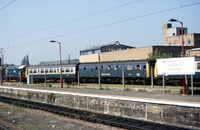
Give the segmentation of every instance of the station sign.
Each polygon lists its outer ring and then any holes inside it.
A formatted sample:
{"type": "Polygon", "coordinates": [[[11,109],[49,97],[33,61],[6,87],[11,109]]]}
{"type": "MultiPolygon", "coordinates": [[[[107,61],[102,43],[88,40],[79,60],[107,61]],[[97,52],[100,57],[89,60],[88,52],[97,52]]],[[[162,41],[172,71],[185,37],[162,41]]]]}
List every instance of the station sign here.
{"type": "Polygon", "coordinates": [[[159,75],[163,75],[167,76],[170,75],[194,75],[195,73],[195,65],[194,63],[195,61],[194,57],[182,57],[180,58],[171,58],[161,59],[157,59],[157,74],[159,75]]]}

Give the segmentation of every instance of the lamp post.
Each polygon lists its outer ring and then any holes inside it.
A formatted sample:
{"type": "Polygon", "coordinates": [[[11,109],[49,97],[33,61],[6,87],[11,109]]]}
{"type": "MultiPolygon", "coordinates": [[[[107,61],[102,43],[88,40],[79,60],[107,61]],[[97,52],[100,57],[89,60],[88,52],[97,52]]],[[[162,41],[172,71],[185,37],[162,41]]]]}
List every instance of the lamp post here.
{"type": "MultiPolygon", "coordinates": [[[[183,33],[183,22],[180,21],[172,18],[168,20],[171,22],[179,22],[181,24],[181,28],[182,42],[182,57],[184,57],[184,46],[183,33]]],[[[183,94],[186,94],[186,88],[184,75],[183,77],[183,94]]]]}
{"type": "Polygon", "coordinates": [[[62,79],[62,67],[61,54],[61,43],[57,41],[51,40],[50,42],[54,43],[58,43],[59,45],[60,59],[60,84],[61,88],[63,88],[62,79]]]}
{"type": "Polygon", "coordinates": [[[2,54],[3,49],[1,48],[0,47],[1,59],[1,85],[3,85],[3,65],[2,60],[3,62],[2,57],[3,59],[2,54]]]}

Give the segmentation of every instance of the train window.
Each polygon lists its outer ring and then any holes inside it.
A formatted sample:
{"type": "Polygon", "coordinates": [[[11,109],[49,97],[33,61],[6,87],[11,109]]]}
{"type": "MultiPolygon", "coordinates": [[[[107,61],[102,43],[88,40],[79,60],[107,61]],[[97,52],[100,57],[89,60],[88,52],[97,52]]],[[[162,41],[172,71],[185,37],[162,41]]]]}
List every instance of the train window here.
{"type": "Polygon", "coordinates": [[[117,64],[115,67],[114,65],[114,70],[117,71],[119,71],[119,66],[117,64]]]}
{"type": "Polygon", "coordinates": [[[54,73],[56,73],[56,69],[54,69],[54,73]]]}
{"type": "Polygon", "coordinates": [[[64,73],[65,68],[62,68],[62,72],[64,73]]]}
{"type": "Polygon", "coordinates": [[[140,71],[141,69],[141,65],[136,65],[135,67],[135,71],[140,71]]]}
{"type": "Polygon", "coordinates": [[[94,68],[91,68],[91,72],[94,72],[94,68]]]}
{"type": "Polygon", "coordinates": [[[82,68],[81,67],[80,72],[82,72],[82,68]]]}
{"type": "Polygon", "coordinates": [[[143,70],[146,70],[146,65],[144,65],[143,68],[143,70]]]}
{"type": "Polygon", "coordinates": [[[106,67],[102,66],[101,65],[101,70],[100,68],[101,72],[104,72],[104,68],[106,67]]]}
{"type": "Polygon", "coordinates": [[[133,68],[132,65],[128,65],[127,68],[128,73],[129,72],[133,72],[133,68]]]}
{"type": "Polygon", "coordinates": [[[73,72],[73,69],[71,69],[71,72],[73,72]]]}
{"type": "Polygon", "coordinates": [[[84,72],[86,72],[86,67],[84,67],[84,72]]]}
{"type": "Polygon", "coordinates": [[[200,70],[200,63],[197,63],[197,69],[200,70]]]}
{"type": "Polygon", "coordinates": [[[60,69],[57,69],[57,73],[60,73],[60,69]]]}
{"type": "Polygon", "coordinates": [[[32,73],[32,70],[29,70],[29,73],[32,73]]]}
{"type": "Polygon", "coordinates": [[[67,68],[66,67],[66,72],[70,72],[71,71],[67,68]]]}
{"type": "Polygon", "coordinates": [[[34,69],[33,73],[36,73],[36,69],[34,69]]]}
{"type": "Polygon", "coordinates": [[[45,73],[48,73],[48,69],[45,69],[45,73]]]}
{"type": "Polygon", "coordinates": [[[98,71],[98,67],[95,67],[95,71],[98,71]]]}
{"type": "Polygon", "coordinates": [[[53,73],[53,69],[50,69],[50,73],[53,73]]]}
{"type": "Polygon", "coordinates": [[[44,73],[44,69],[40,69],[42,70],[39,72],[44,73]]]}
{"type": "Polygon", "coordinates": [[[108,66],[107,69],[108,72],[111,72],[111,66],[108,66]]]}

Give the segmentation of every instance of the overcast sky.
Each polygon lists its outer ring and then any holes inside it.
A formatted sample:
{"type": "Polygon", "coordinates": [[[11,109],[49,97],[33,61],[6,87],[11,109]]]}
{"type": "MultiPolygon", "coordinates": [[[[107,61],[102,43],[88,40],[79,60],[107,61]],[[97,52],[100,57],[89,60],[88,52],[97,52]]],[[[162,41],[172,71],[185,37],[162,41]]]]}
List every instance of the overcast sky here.
{"type": "MultiPolygon", "coordinates": [[[[141,47],[157,45],[163,45],[163,37],[162,28],[163,24],[167,23],[169,18],[175,18],[183,22],[184,27],[188,27],[188,33],[200,33],[200,14],[199,16],[200,8],[200,0],[0,0],[0,48],[4,48],[3,53],[5,57],[4,63],[20,65],[24,56],[28,54],[30,63],[33,65],[37,65],[42,61],[50,61],[59,60],[59,46],[55,43],[50,43],[50,40],[55,40],[61,42],[62,48],[62,60],[67,59],[69,54],[73,58],[79,58],[79,51],[93,46],[118,41],[122,44],[137,47],[141,47]]],[[[180,23],[172,23],[172,27],[180,27],[180,23]]]]}

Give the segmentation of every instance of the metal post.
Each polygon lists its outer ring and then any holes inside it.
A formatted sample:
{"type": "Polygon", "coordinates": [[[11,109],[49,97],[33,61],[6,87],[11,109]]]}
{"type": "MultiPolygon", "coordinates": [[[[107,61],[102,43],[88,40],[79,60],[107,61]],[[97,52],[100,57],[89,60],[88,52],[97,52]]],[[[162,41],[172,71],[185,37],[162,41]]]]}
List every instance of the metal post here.
{"type": "Polygon", "coordinates": [[[99,87],[101,87],[101,69],[99,67],[99,69],[98,73],[99,71],[98,75],[99,83],[99,87]]]}
{"type": "Polygon", "coordinates": [[[45,72],[45,87],[47,87],[47,81],[46,70],[44,68],[45,72]]]}
{"type": "Polygon", "coordinates": [[[59,41],[59,45],[60,55],[60,84],[61,88],[63,88],[62,75],[62,67],[61,54],[61,43],[59,41]]]}
{"type": "Polygon", "coordinates": [[[3,65],[2,60],[3,62],[2,57],[2,48],[0,52],[1,52],[1,85],[3,85],[3,65]]]}
{"type": "Polygon", "coordinates": [[[32,74],[32,83],[30,84],[33,84],[33,71],[32,74]]]}
{"type": "Polygon", "coordinates": [[[193,75],[191,75],[191,91],[192,97],[194,97],[193,88],[193,75]]]}
{"type": "Polygon", "coordinates": [[[165,86],[164,77],[164,73],[163,75],[163,95],[165,95],[165,86]]]}
{"type": "Polygon", "coordinates": [[[125,82],[124,69],[124,65],[122,68],[122,83],[123,87],[122,85],[122,90],[124,90],[125,86],[125,82]]]}
{"type": "Polygon", "coordinates": [[[80,74],[79,70],[77,71],[78,77],[78,86],[80,86],[80,74]]]}
{"type": "Polygon", "coordinates": [[[52,40],[49,42],[58,43],[59,43],[59,47],[60,59],[60,87],[63,88],[62,74],[62,67],[61,54],[61,42],[56,41],[52,40]]]}
{"type": "Polygon", "coordinates": [[[154,87],[154,82],[153,71],[153,67],[151,67],[151,89],[155,88],[154,87]]]}

